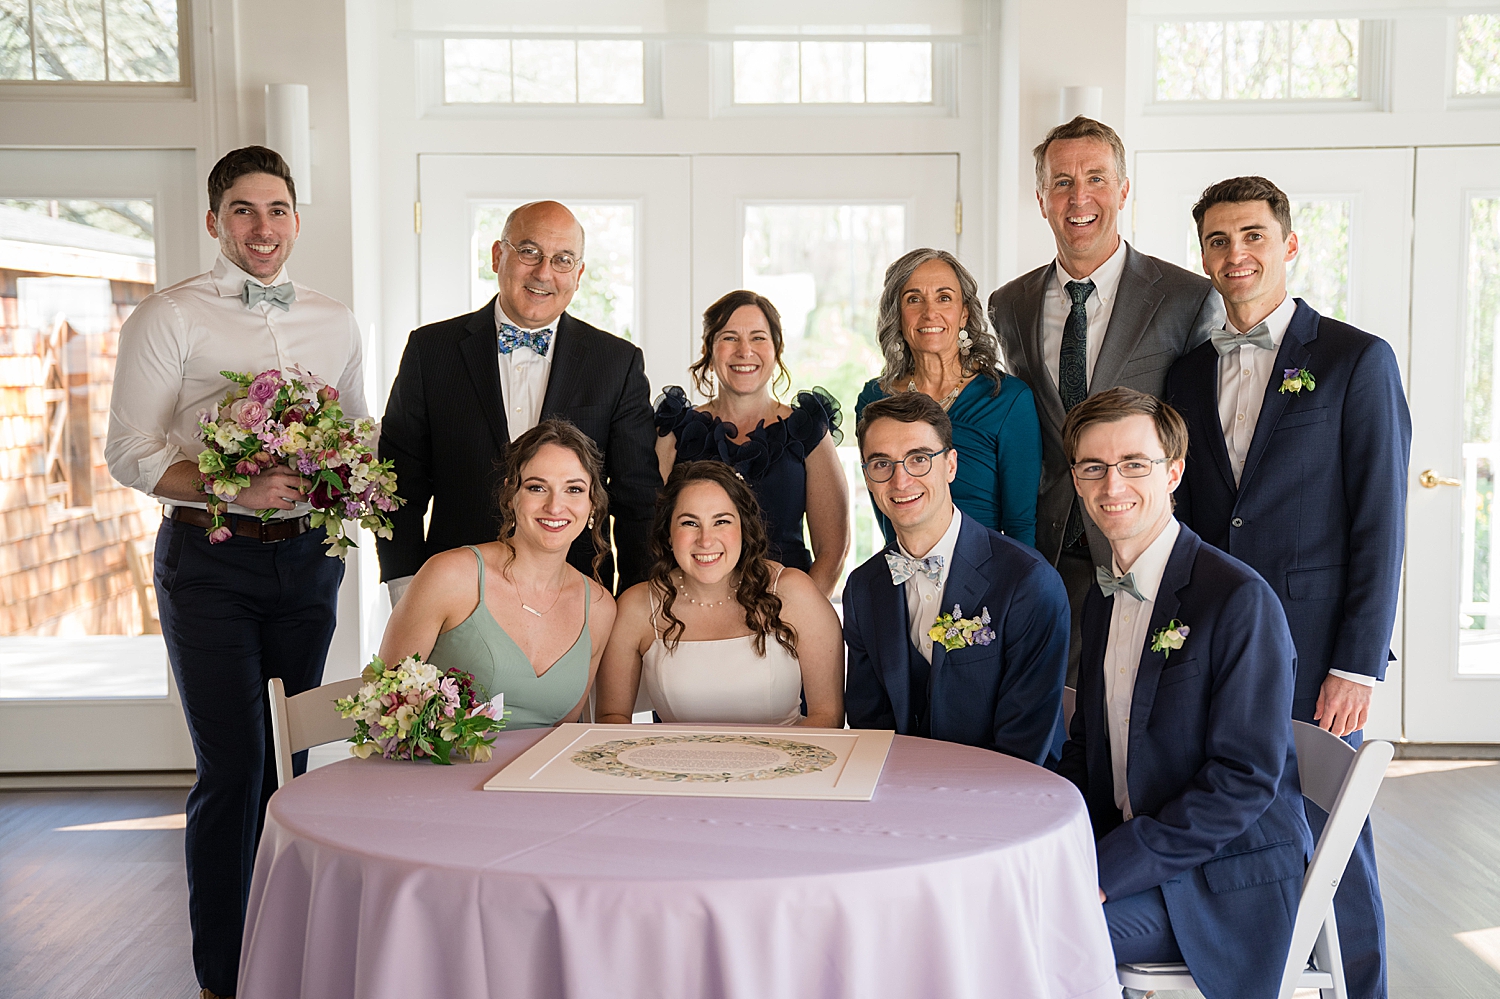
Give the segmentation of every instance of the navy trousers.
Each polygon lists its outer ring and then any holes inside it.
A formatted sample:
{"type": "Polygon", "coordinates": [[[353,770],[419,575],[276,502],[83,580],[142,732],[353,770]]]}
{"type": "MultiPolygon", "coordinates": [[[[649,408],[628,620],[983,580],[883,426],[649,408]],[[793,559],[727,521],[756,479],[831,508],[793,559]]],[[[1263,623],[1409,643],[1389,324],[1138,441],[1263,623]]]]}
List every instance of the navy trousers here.
{"type": "Polygon", "coordinates": [[[1183,960],[1177,944],[1161,889],[1156,887],[1136,894],[1106,901],[1103,908],[1117,963],[1177,963],[1183,960]]]}
{"type": "MultiPolygon", "coordinates": [[[[289,695],[318,686],[335,626],[338,590],[345,570],[343,560],[327,557],[321,528],[282,542],[266,543],[240,536],[210,546],[204,528],[164,519],[156,540],[154,580],[164,638],[195,752],[197,779],[187,798],[185,845],[194,964],[200,986],[224,996],[235,994],[242,934],[254,860],[267,803],[277,784],[267,701],[268,678],[281,677],[289,695]]],[[[297,774],[305,770],[305,752],[294,761],[297,774]]]]}
{"type": "MultiPolygon", "coordinates": [[[[1334,897],[1334,903],[1347,986],[1351,999],[1386,999],[1388,994],[1386,965],[1385,920],[1377,872],[1372,827],[1366,820],[1334,897]]],[[[1315,839],[1321,835],[1328,815],[1311,801],[1304,799],[1307,820],[1315,839]]],[[[1315,698],[1294,701],[1293,719],[1314,724],[1315,698]]],[[[1363,732],[1358,730],[1343,740],[1357,749],[1362,743],[1363,732]]]]}

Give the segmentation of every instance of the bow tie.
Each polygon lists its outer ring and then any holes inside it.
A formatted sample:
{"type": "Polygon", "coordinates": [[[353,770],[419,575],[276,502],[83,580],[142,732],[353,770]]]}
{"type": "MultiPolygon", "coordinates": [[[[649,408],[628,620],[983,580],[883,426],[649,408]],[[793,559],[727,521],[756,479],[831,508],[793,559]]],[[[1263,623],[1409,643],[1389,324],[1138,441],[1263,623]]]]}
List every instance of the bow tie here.
{"type": "Polygon", "coordinates": [[[553,334],[552,329],[524,330],[511,324],[502,322],[498,328],[498,349],[501,354],[509,354],[518,347],[529,347],[541,357],[547,356],[553,334]]]}
{"type": "Polygon", "coordinates": [[[1262,322],[1249,332],[1244,334],[1230,332],[1227,328],[1213,331],[1210,338],[1219,356],[1224,356],[1240,346],[1249,345],[1275,352],[1276,347],[1268,330],[1266,323],[1262,322]]]}
{"type": "Polygon", "coordinates": [[[1117,592],[1124,592],[1145,603],[1145,599],[1136,587],[1133,572],[1128,572],[1119,577],[1115,577],[1110,570],[1102,566],[1096,566],[1096,581],[1101,591],[1106,598],[1117,592]]]}
{"type": "Polygon", "coordinates": [[[889,567],[893,584],[900,585],[920,572],[934,582],[940,582],[944,563],[943,555],[935,555],[917,559],[895,552],[885,552],[885,558],[889,567]]]}
{"type": "Polygon", "coordinates": [[[241,294],[242,301],[247,308],[254,307],[262,301],[266,301],[283,311],[289,311],[291,304],[295,301],[296,295],[293,284],[289,281],[275,286],[266,286],[254,281],[247,280],[241,294]]]}

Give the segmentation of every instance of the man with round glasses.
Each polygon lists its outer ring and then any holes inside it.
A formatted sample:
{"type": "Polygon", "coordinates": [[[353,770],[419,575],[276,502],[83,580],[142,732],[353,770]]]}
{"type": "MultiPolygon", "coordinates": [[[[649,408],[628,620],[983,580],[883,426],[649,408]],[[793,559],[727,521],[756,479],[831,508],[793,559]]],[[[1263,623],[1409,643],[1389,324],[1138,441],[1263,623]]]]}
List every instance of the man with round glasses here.
{"type": "MultiPolygon", "coordinates": [[[[411,333],[382,423],[381,455],[393,459],[406,505],[392,515],[394,538],[377,542],[382,575],[394,604],[426,559],[443,550],[495,540],[501,518],[496,502],[508,442],[550,417],[568,418],[595,441],[603,456],[621,590],[645,578],[649,557],[649,528],[660,483],[649,391],[641,349],[566,313],[585,271],[583,227],[566,207],[551,200],[523,205],[511,212],[490,253],[499,284],[497,296],[476,312],[423,327],[411,333]],[[431,523],[423,523],[431,499],[431,523]]],[[[591,577],[593,551],[586,531],[570,551],[569,563],[591,577]]],[[[607,560],[600,572],[610,585],[615,567],[607,560]]]]}
{"type": "Polygon", "coordinates": [[[1070,623],[1067,595],[1060,576],[1040,554],[964,515],[953,505],[950,490],[960,458],[952,444],[952,426],[946,411],[927,394],[901,393],[868,404],[856,426],[866,483],[878,509],[891,521],[897,541],[851,572],[844,589],[844,636],[848,651],[846,709],[853,728],[878,728],[986,748],[1041,765],[1055,764],[1062,740],[1061,707],[1070,623]]]}

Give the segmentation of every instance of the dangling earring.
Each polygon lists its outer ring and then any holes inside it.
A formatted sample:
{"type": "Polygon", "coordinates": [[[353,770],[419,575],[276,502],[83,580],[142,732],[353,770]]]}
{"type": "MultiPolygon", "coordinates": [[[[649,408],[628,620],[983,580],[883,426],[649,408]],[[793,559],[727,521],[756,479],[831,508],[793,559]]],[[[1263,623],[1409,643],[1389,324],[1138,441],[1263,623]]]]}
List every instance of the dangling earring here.
{"type": "Polygon", "coordinates": [[[587,522],[587,526],[589,529],[593,529],[595,525],[595,517],[592,512],[589,517],[587,522]]]}
{"type": "Polygon", "coordinates": [[[967,357],[971,350],[973,344],[967,329],[961,329],[959,335],[959,349],[961,355],[967,357]]]}

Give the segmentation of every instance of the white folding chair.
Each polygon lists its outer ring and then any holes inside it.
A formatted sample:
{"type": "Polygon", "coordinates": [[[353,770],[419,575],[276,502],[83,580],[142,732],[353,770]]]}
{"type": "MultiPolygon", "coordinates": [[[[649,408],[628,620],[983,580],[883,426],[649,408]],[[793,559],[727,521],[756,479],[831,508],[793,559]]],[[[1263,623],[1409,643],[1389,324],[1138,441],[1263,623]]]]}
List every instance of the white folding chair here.
{"type": "Polygon", "coordinates": [[[293,777],[293,754],[318,745],[347,739],[356,732],[355,720],[341,718],[332,703],[337,699],[353,695],[365,682],[359,677],[332,682],[288,698],[281,678],[271,678],[268,682],[273,740],[279,788],[285,786],[293,777]]]}
{"type": "MultiPolygon", "coordinates": [[[[1293,721],[1302,793],[1330,815],[1306,872],[1278,997],[1290,999],[1296,989],[1319,989],[1321,999],[1348,999],[1332,899],[1394,753],[1391,742],[1366,740],[1357,752],[1342,740],[1317,726],[1293,721]]],[[[1122,987],[1144,990],[1178,990],[1198,988],[1185,964],[1120,964],[1116,969],[1122,987]]]]}
{"type": "Polygon", "coordinates": [[[1071,732],[1071,722],[1076,706],[1076,689],[1065,685],[1062,698],[1062,719],[1065,736],[1071,732]]]}

